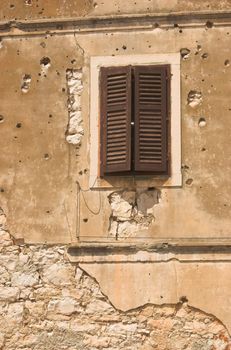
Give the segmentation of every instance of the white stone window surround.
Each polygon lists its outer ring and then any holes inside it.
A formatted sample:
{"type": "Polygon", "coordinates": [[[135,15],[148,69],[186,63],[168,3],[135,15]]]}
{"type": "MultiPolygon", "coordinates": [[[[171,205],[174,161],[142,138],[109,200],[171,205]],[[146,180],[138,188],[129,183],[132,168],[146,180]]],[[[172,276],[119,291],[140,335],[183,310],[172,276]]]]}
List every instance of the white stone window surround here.
{"type": "Polygon", "coordinates": [[[92,189],[101,188],[110,188],[115,187],[119,188],[130,187],[177,187],[182,186],[181,159],[181,119],[180,76],[180,53],[159,54],[129,55],[117,56],[92,56],[90,59],[90,181],[89,185],[92,189]],[[101,179],[99,175],[100,153],[100,102],[99,79],[100,68],[103,67],[135,65],[163,65],[169,64],[171,68],[171,85],[170,89],[171,97],[170,110],[171,128],[170,155],[171,153],[170,164],[170,177],[153,175],[117,176],[109,176],[101,179]]]}

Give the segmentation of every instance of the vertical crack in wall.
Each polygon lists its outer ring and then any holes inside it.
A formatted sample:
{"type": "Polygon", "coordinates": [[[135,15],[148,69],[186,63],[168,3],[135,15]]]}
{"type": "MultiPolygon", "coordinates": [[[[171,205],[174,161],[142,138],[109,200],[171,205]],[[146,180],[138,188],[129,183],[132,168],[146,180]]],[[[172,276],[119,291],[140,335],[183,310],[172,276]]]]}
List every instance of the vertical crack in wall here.
{"type": "Polygon", "coordinates": [[[157,189],[139,189],[135,191],[127,191],[129,190],[115,192],[111,193],[108,198],[110,203],[112,212],[109,221],[109,234],[117,239],[122,238],[131,237],[135,237],[140,230],[144,230],[148,229],[151,224],[155,219],[154,212],[154,206],[158,204],[160,199],[160,191],[157,189]]]}
{"type": "Polygon", "coordinates": [[[67,88],[68,98],[67,103],[69,118],[66,134],[66,141],[71,144],[79,146],[81,145],[81,141],[84,133],[83,124],[82,114],[81,109],[81,96],[83,88],[82,81],[82,70],[74,69],[67,69],[66,74],[67,88]]]}

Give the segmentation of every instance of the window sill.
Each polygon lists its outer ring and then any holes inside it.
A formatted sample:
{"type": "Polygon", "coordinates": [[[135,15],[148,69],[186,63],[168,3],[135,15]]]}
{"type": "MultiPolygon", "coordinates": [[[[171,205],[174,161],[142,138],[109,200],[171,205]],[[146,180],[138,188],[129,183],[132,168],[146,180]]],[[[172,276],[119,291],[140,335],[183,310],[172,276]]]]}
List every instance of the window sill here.
{"type": "Polygon", "coordinates": [[[182,176],[181,172],[170,175],[171,177],[165,175],[161,176],[162,175],[156,176],[148,175],[126,176],[109,176],[101,178],[96,175],[94,176],[90,176],[90,189],[111,188],[133,188],[140,187],[138,188],[157,187],[182,187],[182,176]]]}

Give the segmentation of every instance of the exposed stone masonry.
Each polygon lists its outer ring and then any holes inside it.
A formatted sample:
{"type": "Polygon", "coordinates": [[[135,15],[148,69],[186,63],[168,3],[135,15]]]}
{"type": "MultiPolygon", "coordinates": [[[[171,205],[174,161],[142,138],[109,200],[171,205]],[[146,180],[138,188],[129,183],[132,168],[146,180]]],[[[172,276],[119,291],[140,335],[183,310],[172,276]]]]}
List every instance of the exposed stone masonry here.
{"type": "Polygon", "coordinates": [[[230,339],[226,329],[219,321],[212,316],[190,307],[185,302],[180,302],[176,305],[166,305],[160,306],[148,305],[126,312],[117,311],[104,294],[103,295],[97,282],[77,266],[72,264],[66,259],[64,246],[16,245],[6,230],[6,217],[1,209],[0,214],[0,343],[0,349],[9,350],[21,349],[26,350],[65,350],[79,350],[83,348],[87,350],[107,349],[142,350],[202,350],[227,350],[231,349],[230,339]]]}
{"type": "Polygon", "coordinates": [[[66,133],[66,140],[68,143],[80,146],[82,137],[84,133],[82,122],[83,124],[81,109],[81,94],[83,89],[82,80],[82,71],[75,69],[67,69],[66,75],[68,95],[68,105],[69,121],[66,133]]]}
{"type": "Polygon", "coordinates": [[[112,236],[119,238],[124,238],[129,237],[136,236],[137,232],[147,229],[153,221],[155,219],[154,214],[154,206],[159,203],[160,195],[160,191],[156,189],[142,189],[134,191],[127,191],[127,190],[115,192],[109,195],[109,202],[111,206],[112,211],[110,219],[110,223],[109,232],[112,236]]]}

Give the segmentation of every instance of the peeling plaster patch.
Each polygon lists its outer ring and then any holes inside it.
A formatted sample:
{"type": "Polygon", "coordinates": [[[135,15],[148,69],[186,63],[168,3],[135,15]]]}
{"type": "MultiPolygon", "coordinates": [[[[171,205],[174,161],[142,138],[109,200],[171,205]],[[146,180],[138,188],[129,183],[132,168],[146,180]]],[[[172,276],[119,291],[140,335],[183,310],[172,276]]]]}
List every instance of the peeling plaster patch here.
{"type": "Polygon", "coordinates": [[[67,127],[66,136],[66,140],[68,143],[80,146],[82,137],[84,133],[82,123],[83,123],[81,111],[81,94],[83,89],[82,80],[82,71],[75,69],[67,69],[66,74],[67,85],[68,93],[68,101],[67,101],[69,117],[69,122],[67,127]]]}
{"type": "Polygon", "coordinates": [[[182,48],[180,51],[181,56],[183,60],[185,60],[189,58],[190,54],[190,50],[186,48],[182,48]]]}
{"type": "Polygon", "coordinates": [[[193,108],[197,107],[198,106],[202,103],[202,93],[198,91],[192,90],[191,90],[188,95],[188,97],[187,101],[189,106],[193,108]]]}
{"type": "Polygon", "coordinates": [[[29,89],[30,89],[31,81],[32,80],[31,75],[27,74],[26,73],[23,77],[21,87],[22,92],[24,93],[28,93],[29,89]]]}
{"type": "Polygon", "coordinates": [[[150,189],[152,190],[123,191],[118,192],[114,192],[108,196],[112,212],[110,218],[109,234],[117,238],[123,238],[135,236],[138,231],[148,228],[155,218],[154,215],[154,206],[159,203],[160,195],[160,191],[156,189],[150,189]]]}

